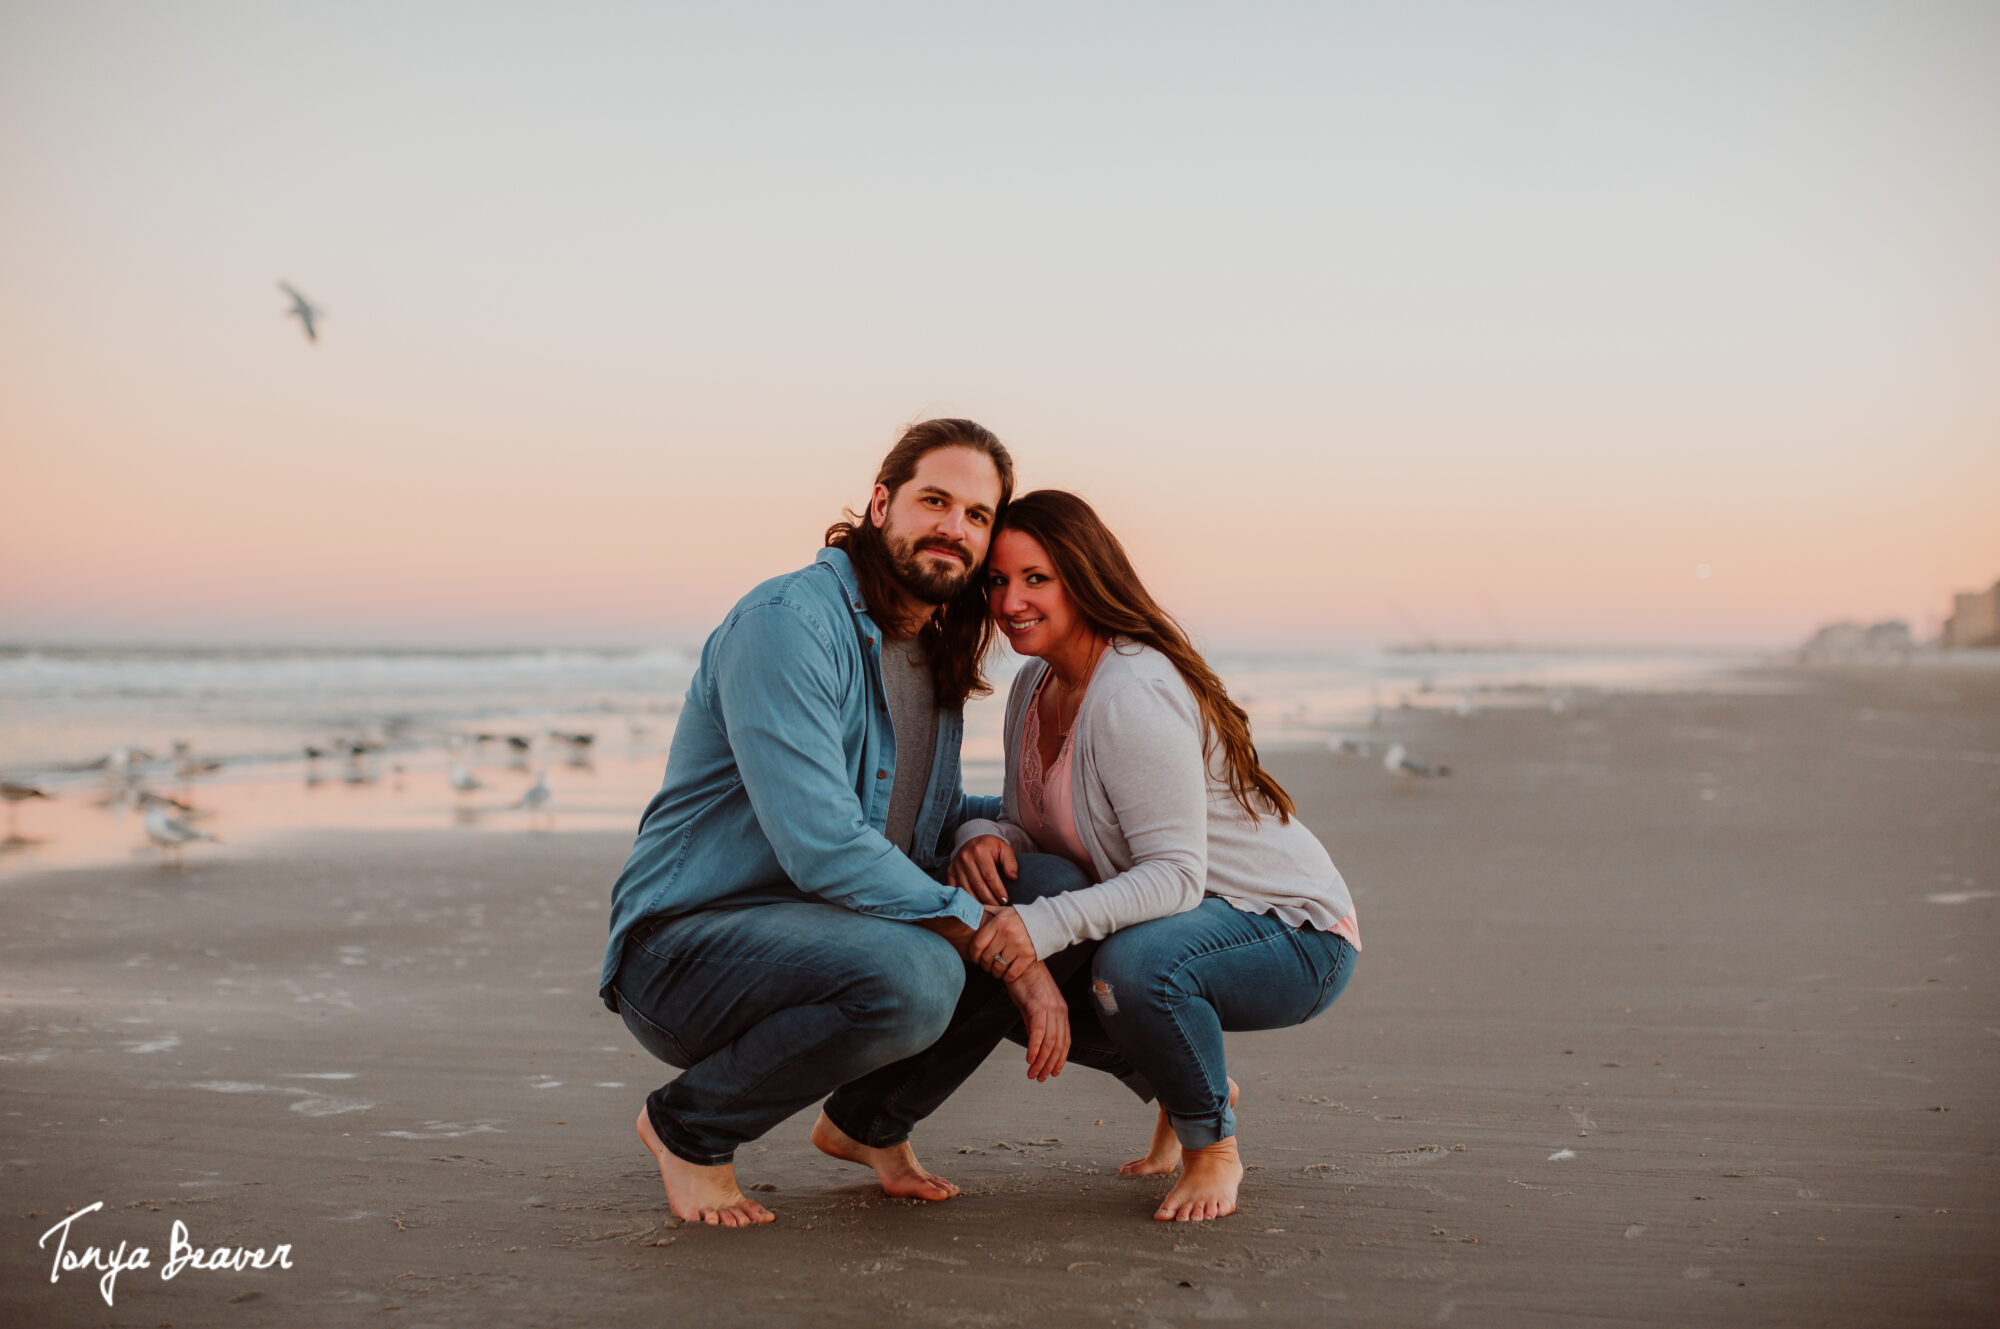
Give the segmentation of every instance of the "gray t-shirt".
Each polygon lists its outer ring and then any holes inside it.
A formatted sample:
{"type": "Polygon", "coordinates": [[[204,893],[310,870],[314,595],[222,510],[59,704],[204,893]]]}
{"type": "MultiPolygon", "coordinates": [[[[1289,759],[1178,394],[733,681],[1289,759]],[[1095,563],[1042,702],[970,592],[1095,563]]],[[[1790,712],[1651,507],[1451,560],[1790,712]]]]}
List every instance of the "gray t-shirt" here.
{"type": "Polygon", "coordinates": [[[909,854],[917,818],[929,783],[936,738],[937,718],[934,689],[926,658],[917,640],[895,641],[884,639],[881,659],[885,692],[896,741],[897,754],[885,834],[891,843],[909,854]]]}

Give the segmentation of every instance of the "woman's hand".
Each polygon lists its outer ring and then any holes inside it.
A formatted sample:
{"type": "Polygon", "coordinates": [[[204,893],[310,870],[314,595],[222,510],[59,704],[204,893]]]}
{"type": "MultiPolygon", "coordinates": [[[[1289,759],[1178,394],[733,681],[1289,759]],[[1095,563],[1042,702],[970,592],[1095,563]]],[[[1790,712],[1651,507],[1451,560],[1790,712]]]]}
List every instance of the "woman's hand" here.
{"type": "Polygon", "coordinates": [[[1028,1077],[1040,1082],[1059,1074],[1065,1063],[1072,1039],[1066,1003],[1057,984],[1045,965],[1038,961],[1031,964],[1021,980],[1007,984],[1009,995],[1024,1017],[1028,1040],[1028,1077]]]}
{"type": "Polygon", "coordinates": [[[1038,960],[1033,942],[1016,910],[1009,906],[988,909],[985,921],[973,937],[967,953],[969,960],[1003,983],[1013,983],[1021,979],[1038,960]]]}
{"type": "Polygon", "coordinates": [[[1000,836],[982,835],[973,839],[958,851],[948,868],[947,880],[950,885],[968,890],[983,906],[998,907],[1009,903],[1005,882],[1018,876],[1018,865],[1014,849],[1000,836]]]}

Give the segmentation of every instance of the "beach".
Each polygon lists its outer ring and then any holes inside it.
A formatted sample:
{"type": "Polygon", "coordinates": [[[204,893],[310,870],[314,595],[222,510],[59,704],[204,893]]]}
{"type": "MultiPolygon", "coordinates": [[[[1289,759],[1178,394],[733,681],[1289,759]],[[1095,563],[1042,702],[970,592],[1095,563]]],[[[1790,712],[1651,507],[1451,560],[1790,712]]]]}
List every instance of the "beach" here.
{"type": "Polygon", "coordinates": [[[19,1325],[516,1324],[666,1320],[676,1324],[1835,1324],[1974,1325],[1994,1322],[2000,1232],[2000,1012],[1989,958],[2000,939],[2000,670],[1771,668],[1734,673],[1710,691],[1576,695],[1572,704],[1390,714],[1380,735],[1453,767],[1448,778],[1403,783],[1370,757],[1294,747],[1269,758],[1352,886],[1366,946],[1347,995],[1307,1027],[1229,1037],[1247,1177],[1238,1214],[1208,1225],[1151,1222],[1165,1180],[1121,1178],[1116,1165],[1144,1150],[1153,1110],[1082,1067],[1038,1087],[1008,1044],[916,1136],[920,1156],[966,1192],[940,1206],[883,1199],[867,1172],[813,1152],[805,1113],[738,1156],[738,1173],[780,1217],[772,1227],[737,1232],[676,1223],[632,1125],[646,1092],[673,1072],[640,1051],[595,994],[609,892],[630,831],[311,830],[167,870],[138,861],[9,875],[0,959],[0,1157],[9,1201],[0,1230],[0,1319],[19,1325]],[[148,1245],[152,1263],[117,1274],[107,1306],[98,1268],[52,1273],[53,1225],[99,1201],[64,1230],[71,1248],[148,1245]],[[287,1251],[290,1268],[163,1271],[178,1221],[193,1246],[287,1251]]]}

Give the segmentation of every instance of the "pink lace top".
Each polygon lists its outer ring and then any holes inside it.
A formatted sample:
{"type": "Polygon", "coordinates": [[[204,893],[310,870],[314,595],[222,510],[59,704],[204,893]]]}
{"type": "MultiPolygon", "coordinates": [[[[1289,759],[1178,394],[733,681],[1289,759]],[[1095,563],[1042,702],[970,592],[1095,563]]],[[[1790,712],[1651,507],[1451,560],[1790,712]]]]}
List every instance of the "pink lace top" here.
{"type": "Polygon", "coordinates": [[[1075,820],[1072,782],[1074,729],[1064,737],[1054,760],[1045,771],[1042,765],[1038,686],[1036,697],[1030,702],[1025,720],[1016,799],[1024,828],[1043,849],[1062,855],[1094,875],[1091,859],[1078,834],[1075,820]]]}

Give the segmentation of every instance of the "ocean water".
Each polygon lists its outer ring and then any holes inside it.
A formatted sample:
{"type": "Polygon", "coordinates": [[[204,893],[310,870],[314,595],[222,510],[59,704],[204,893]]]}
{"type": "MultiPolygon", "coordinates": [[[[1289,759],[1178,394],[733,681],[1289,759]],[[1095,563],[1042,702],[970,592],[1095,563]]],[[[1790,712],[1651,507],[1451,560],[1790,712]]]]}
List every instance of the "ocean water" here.
{"type": "MultiPolygon", "coordinates": [[[[189,865],[238,851],[271,834],[310,827],[448,827],[485,832],[632,829],[660,780],[668,744],[696,659],[692,649],[638,650],[0,649],[0,780],[40,787],[51,797],[9,805],[0,871],[158,856],[142,832],[139,798],[146,791],[177,799],[193,811],[175,814],[224,841],[188,847],[189,865]],[[538,777],[554,792],[541,809],[514,806],[538,777]],[[452,765],[463,766],[483,787],[462,793],[447,782],[452,765]],[[587,746],[555,735],[590,734],[587,746]]],[[[1706,686],[1743,658],[1711,653],[1564,653],[1271,655],[1216,652],[1211,657],[1266,749],[1315,746],[1417,709],[1484,710],[1610,690],[1664,690],[1706,686]]],[[[988,667],[997,692],[968,706],[964,761],[969,789],[997,793],[1001,777],[1001,720],[1007,687],[1021,662],[1002,650],[988,667]]]]}

